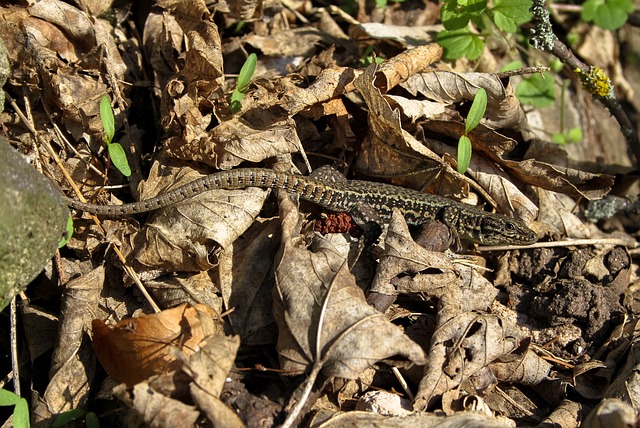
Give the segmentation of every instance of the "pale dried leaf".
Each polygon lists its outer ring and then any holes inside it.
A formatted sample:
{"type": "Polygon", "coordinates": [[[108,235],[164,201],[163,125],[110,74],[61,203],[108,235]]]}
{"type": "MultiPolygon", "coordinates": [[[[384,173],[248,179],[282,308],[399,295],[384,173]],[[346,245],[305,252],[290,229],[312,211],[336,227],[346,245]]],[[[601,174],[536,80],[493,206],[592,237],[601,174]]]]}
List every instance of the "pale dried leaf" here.
{"type": "Polygon", "coordinates": [[[510,354],[501,357],[496,361],[488,365],[499,381],[527,385],[536,385],[547,379],[553,366],[536,354],[530,346],[510,354]]]}
{"type": "Polygon", "coordinates": [[[230,337],[219,335],[209,337],[207,343],[191,356],[187,357],[182,353],[181,359],[183,363],[182,370],[188,373],[197,387],[213,397],[219,398],[230,370],[233,366],[240,343],[240,338],[237,336],[230,337]]]}
{"type": "Polygon", "coordinates": [[[442,103],[425,100],[417,100],[395,95],[386,95],[385,97],[393,104],[395,104],[406,117],[413,123],[421,119],[439,119],[446,111],[445,105],[442,103]]]}
{"type": "Polygon", "coordinates": [[[351,37],[356,37],[364,35],[377,39],[399,42],[404,46],[418,46],[425,45],[434,41],[438,33],[444,29],[443,25],[420,26],[402,26],[371,22],[361,23],[351,31],[351,37]]]}
{"type": "Polygon", "coordinates": [[[477,412],[460,412],[450,416],[443,416],[417,412],[407,416],[390,417],[367,412],[353,411],[349,412],[335,413],[324,411],[317,414],[311,422],[310,428],[341,428],[345,427],[360,428],[430,428],[434,427],[443,428],[457,428],[461,427],[470,428],[478,427],[491,428],[510,428],[512,424],[506,424],[494,418],[490,418],[477,412]]]}
{"type": "Polygon", "coordinates": [[[542,189],[537,189],[540,212],[538,220],[544,224],[557,235],[564,237],[575,238],[590,238],[590,232],[588,228],[576,215],[572,213],[575,207],[575,202],[568,196],[549,191],[542,189]]]}
{"type": "Polygon", "coordinates": [[[297,152],[301,146],[295,128],[295,121],[288,119],[262,127],[256,127],[254,123],[250,124],[241,118],[233,118],[220,124],[210,131],[205,131],[209,124],[208,120],[203,120],[198,127],[188,139],[169,139],[167,148],[170,155],[185,160],[202,162],[220,169],[226,169],[236,166],[242,162],[258,162],[284,154],[297,152]]]}
{"type": "Polygon", "coordinates": [[[118,389],[114,391],[115,395],[123,401],[135,414],[144,425],[151,428],[195,427],[197,419],[201,416],[194,406],[187,405],[178,400],[167,397],[151,388],[145,381],[135,385],[130,393],[123,389],[118,389]]]}
{"type": "Polygon", "coordinates": [[[348,270],[346,262],[339,252],[325,250],[313,253],[302,246],[297,231],[298,215],[289,202],[281,202],[283,225],[282,245],[276,270],[276,287],[274,291],[274,314],[279,327],[278,349],[282,369],[297,372],[306,372],[314,362],[321,364],[324,374],[331,377],[357,378],[362,371],[376,362],[395,356],[401,356],[401,360],[394,360],[393,364],[405,366],[407,362],[420,364],[425,362],[423,350],[404,335],[400,329],[389,322],[386,317],[367,304],[362,290],[356,285],[354,277],[348,270]]]}
{"type": "Polygon", "coordinates": [[[521,129],[526,127],[526,118],[518,100],[515,96],[511,87],[505,87],[501,80],[494,74],[478,73],[458,73],[447,71],[435,70],[428,73],[416,74],[401,85],[414,96],[419,93],[432,100],[447,104],[452,104],[464,101],[472,101],[479,88],[484,88],[487,93],[487,108],[484,117],[486,126],[493,128],[512,128],[521,129]]]}
{"type": "Polygon", "coordinates": [[[313,27],[306,26],[282,31],[266,36],[257,35],[253,34],[245,36],[244,41],[254,47],[262,51],[263,55],[282,57],[310,57],[315,53],[317,46],[323,43],[327,46],[341,41],[313,27]]]}
{"type": "Polygon", "coordinates": [[[438,325],[431,339],[431,344],[429,352],[429,360],[414,403],[414,410],[424,410],[430,407],[445,392],[457,387],[466,379],[478,372],[494,360],[513,351],[517,347],[517,343],[509,333],[499,318],[492,315],[473,312],[459,312],[451,302],[448,309],[443,301],[438,317],[438,325]]]}

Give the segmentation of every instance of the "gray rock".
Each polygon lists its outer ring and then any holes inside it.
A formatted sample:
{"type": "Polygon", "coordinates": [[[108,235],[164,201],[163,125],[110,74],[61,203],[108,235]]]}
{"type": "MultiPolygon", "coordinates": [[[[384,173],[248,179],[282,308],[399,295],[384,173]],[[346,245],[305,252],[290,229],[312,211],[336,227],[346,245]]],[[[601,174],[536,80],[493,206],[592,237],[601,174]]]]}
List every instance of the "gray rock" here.
{"type": "Polygon", "coordinates": [[[4,138],[0,138],[0,311],[4,308],[17,293],[23,290],[42,270],[44,265],[54,254],[61,239],[65,236],[67,220],[69,215],[68,207],[58,191],[50,182],[28,165],[16,150],[4,138]]]}

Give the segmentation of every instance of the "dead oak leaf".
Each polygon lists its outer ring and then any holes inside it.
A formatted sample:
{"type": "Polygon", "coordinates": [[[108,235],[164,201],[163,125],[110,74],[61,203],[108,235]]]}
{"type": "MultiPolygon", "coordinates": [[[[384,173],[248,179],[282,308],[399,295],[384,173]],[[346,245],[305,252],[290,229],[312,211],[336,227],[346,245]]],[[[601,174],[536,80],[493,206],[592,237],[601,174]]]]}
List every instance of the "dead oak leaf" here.
{"type": "Polygon", "coordinates": [[[322,251],[312,252],[305,248],[297,234],[298,212],[284,197],[281,206],[281,217],[283,221],[282,246],[277,258],[276,275],[276,286],[274,290],[274,315],[279,328],[278,350],[283,371],[306,372],[314,365],[321,364],[323,373],[329,377],[357,378],[361,372],[376,362],[400,355],[404,361],[394,360],[395,365],[422,364],[426,362],[423,350],[406,336],[382,314],[367,304],[362,290],[356,285],[355,278],[348,270],[346,261],[340,254],[325,247],[322,251]]]}
{"type": "Polygon", "coordinates": [[[221,317],[212,309],[201,304],[191,305],[185,304],[156,314],[123,320],[110,329],[101,319],[93,319],[92,326],[93,345],[97,358],[110,376],[117,381],[132,386],[156,374],[173,370],[179,367],[179,363],[169,351],[170,346],[178,347],[186,355],[190,355],[199,349],[200,344],[211,335],[222,334],[221,317]]]}

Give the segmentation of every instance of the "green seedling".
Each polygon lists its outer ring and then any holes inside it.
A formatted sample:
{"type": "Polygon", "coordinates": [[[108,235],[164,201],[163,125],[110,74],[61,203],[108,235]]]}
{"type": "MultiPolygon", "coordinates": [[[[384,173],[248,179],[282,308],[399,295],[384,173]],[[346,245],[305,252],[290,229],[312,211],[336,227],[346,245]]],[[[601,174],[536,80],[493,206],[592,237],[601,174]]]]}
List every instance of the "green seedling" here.
{"type": "Polygon", "coordinates": [[[29,411],[27,401],[10,391],[4,389],[0,389],[0,406],[14,406],[13,415],[13,427],[18,428],[26,428],[30,427],[29,411]]]}
{"type": "Polygon", "coordinates": [[[100,426],[98,418],[95,413],[91,412],[87,412],[81,409],[72,409],[57,416],[57,417],[53,423],[53,427],[56,428],[62,427],[73,422],[84,418],[85,426],[87,428],[99,428],[100,426]]]}
{"type": "Polygon", "coordinates": [[[583,137],[583,133],[581,128],[577,127],[564,132],[555,134],[552,136],[552,140],[556,143],[560,145],[565,145],[580,142],[583,137]]]}
{"type": "Polygon", "coordinates": [[[241,110],[241,102],[248,91],[250,83],[256,68],[257,60],[257,55],[253,53],[248,56],[239,73],[236,87],[232,93],[230,107],[231,111],[235,113],[241,110]]]}
{"type": "Polygon", "coordinates": [[[631,0],[588,0],[583,3],[581,15],[582,20],[589,22],[593,21],[598,26],[604,29],[611,30],[615,30],[621,27],[627,22],[629,15],[634,9],[633,4],[631,0]]]}
{"type": "Polygon", "coordinates": [[[113,139],[115,135],[115,123],[113,111],[109,99],[106,95],[102,95],[100,103],[100,116],[104,131],[105,131],[105,140],[111,161],[116,168],[125,176],[128,177],[132,174],[123,147],[118,143],[114,143],[113,139]]]}
{"type": "Polygon", "coordinates": [[[482,119],[486,111],[487,103],[487,94],[485,88],[480,88],[477,92],[470,108],[465,125],[465,133],[459,138],[457,154],[458,171],[460,174],[464,174],[469,166],[472,153],[472,144],[468,135],[472,130],[476,128],[482,119]]]}

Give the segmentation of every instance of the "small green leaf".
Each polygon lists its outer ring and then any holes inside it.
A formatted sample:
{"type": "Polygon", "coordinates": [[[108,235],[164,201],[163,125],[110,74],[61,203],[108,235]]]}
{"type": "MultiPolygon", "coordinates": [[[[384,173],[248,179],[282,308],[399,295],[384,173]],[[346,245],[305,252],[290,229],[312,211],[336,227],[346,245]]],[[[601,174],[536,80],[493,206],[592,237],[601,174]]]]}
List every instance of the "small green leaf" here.
{"type": "Polygon", "coordinates": [[[105,95],[102,95],[100,103],[100,115],[103,126],[106,136],[106,141],[108,144],[112,141],[115,134],[115,123],[113,111],[111,107],[109,98],[105,95]]]}
{"type": "Polygon", "coordinates": [[[23,398],[21,398],[14,408],[13,417],[13,428],[29,428],[30,426],[29,410],[27,401],[23,398]]]}
{"type": "Polygon", "coordinates": [[[494,6],[491,11],[496,26],[502,31],[510,33],[515,33],[519,26],[530,21],[531,19],[531,14],[529,11],[532,5],[532,0],[495,0],[494,6]]]}
{"type": "Polygon", "coordinates": [[[565,134],[563,133],[557,133],[552,135],[552,141],[557,144],[560,145],[566,145],[567,143],[567,138],[565,134]]]}
{"type": "Polygon", "coordinates": [[[577,127],[570,129],[567,134],[570,141],[573,142],[577,142],[581,141],[583,137],[583,133],[581,128],[577,127]]]}
{"type": "Polygon", "coordinates": [[[13,406],[17,404],[21,398],[12,392],[4,389],[0,389],[0,406],[13,406]]]}
{"type": "Polygon", "coordinates": [[[536,74],[528,78],[526,78],[516,87],[516,95],[522,104],[528,104],[538,108],[548,107],[554,103],[555,99],[555,88],[552,75],[547,72],[540,74],[536,74]]]}
{"type": "Polygon", "coordinates": [[[465,28],[460,30],[450,31],[445,30],[438,33],[437,42],[444,50],[444,59],[451,60],[466,57],[470,60],[475,60],[480,56],[484,48],[484,41],[477,35],[470,32],[468,28],[465,28]]]}
{"type": "Polygon", "coordinates": [[[387,5],[387,0],[375,0],[376,7],[382,9],[384,9],[387,5]]]}
{"type": "Polygon", "coordinates": [[[108,149],[109,155],[113,164],[124,176],[129,177],[131,174],[131,170],[128,164],[127,158],[123,148],[119,143],[112,143],[107,145],[108,149]]]}
{"type": "Polygon", "coordinates": [[[472,130],[479,124],[483,117],[486,111],[487,101],[487,94],[485,88],[479,88],[475,96],[469,111],[466,122],[465,127],[465,133],[468,133],[472,130]]]}
{"type": "Polygon", "coordinates": [[[485,11],[487,4],[487,0],[469,0],[465,1],[447,0],[441,9],[441,20],[445,28],[450,31],[462,29],[466,27],[470,19],[477,18],[481,13],[485,11]]]}
{"type": "Polygon", "coordinates": [[[83,418],[87,413],[82,409],[76,408],[62,413],[57,416],[53,423],[53,428],[58,428],[70,423],[76,420],[83,418]]]}
{"type": "Polygon", "coordinates": [[[462,135],[459,139],[457,155],[457,169],[460,174],[464,174],[469,166],[471,158],[472,152],[472,146],[471,141],[466,135],[462,135]]]}
{"type": "Polygon", "coordinates": [[[633,10],[633,4],[631,0],[588,0],[584,2],[581,16],[583,20],[588,22],[593,21],[602,28],[610,30],[615,30],[621,27],[626,23],[628,16],[633,10]]]}
{"type": "Polygon", "coordinates": [[[99,420],[95,413],[91,412],[88,412],[85,419],[85,424],[86,428],[100,428],[100,425],[99,420]]]}
{"type": "Polygon", "coordinates": [[[65,236],[61,240],[58,245],[58,248],[61,248],[65,246],[73,234],[73,220],[71,216],[69,216],[68,219],[66,227],[66,231],[65,236]]]}
{"type": "Polygon", "coordinates": [[[254,73],[257,63],[257,56],[254,52],[248,56],[239,73],[236,87],[239,92],[247,93],[248,88],[249,84],[254,73]]]}

